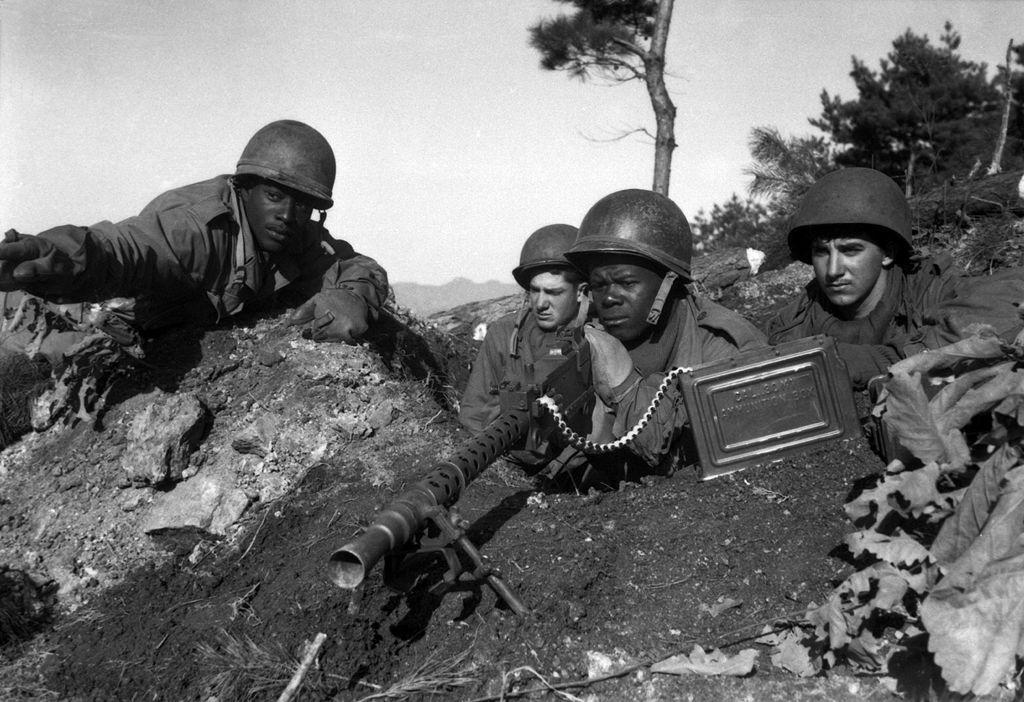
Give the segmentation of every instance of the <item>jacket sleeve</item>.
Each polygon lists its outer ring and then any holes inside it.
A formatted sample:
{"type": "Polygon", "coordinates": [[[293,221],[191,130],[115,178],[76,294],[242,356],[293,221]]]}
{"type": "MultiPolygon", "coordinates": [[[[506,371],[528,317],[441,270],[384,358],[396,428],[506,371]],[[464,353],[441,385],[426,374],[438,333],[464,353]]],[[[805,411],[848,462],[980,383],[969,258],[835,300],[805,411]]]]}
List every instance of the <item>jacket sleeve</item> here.
{"type": "Polygon", "coordinates": [[[926,349],[937,348],[960,340],[982,325],[991,326],[1004,341],[1012,342],[1024,324],[1024,268],[1009,268],[987,275],[958,278],[955,282],[946,279],[934,285],[935,290],[924,313],[922,327],[905,339],[901,351],[908,356],[926,349]]]}
{"type": "Polygon", "coordinates": [[[213,261],[209,254],[210,242],[203,236],[198,224],[185,221],[172,223],[183,230],[165,231],[166,222],[156,213],[148,213],[116,223],[105,221],[88,227],[65,225],[46,230],[38,235],[64,253],[72,263],[71,276],[58,285],[48,284],[45,289],[27,291],[55,302],[85,302],[150,293],[181,297],[183,292],[199,291],[213,261]],[[184,262],[172,242],[176,238],[188,243],[184,262]]]}
{"type": "Polygon", "coordinates": [[[855,344],[843,342],[837,342],[837,351],[847,368],[853,388],[857,390],[864,390],[871,378],[881,374],[885,374],[890,366],[905,357],[896,347],[891,345],[855,344]]]}
{"type": "Polygon", "coordinates": [[[389,299],[391,293],[387,274],[384,268],[374,259],[358,253],[346,242],[331,238],[324,229],[319,244],[306,249],[299,261],[304,273],[289,286],[290,290],[308,298],[317,293],[329,294],[353,294],[365,303],[369,319],[376,319],[380,310],[389,299]]]}
{"type": "Polygon", "coordinates": [[[504,325],[492,325],[485,337],[472,367],[468,381],[460,402],[459,413],[459,420],[462,425],[474,433],[480,432],[500,414],[500,406],[498,396],[491,393],[492,389],[497,386],[503,373],[504,345],[507,340],[507,334],[502,333],[504,325]]]}
{"type": "MultiPolygon", "coordinates": [[[[688,414],[677,382],[669,386],[646,426],[629,445],[630,450],[650,466],[658,466],[671,452],[689,420],[688,414]]],[[[622,437],[642,419],[657,395],[660,387],[668,374],[660,372],[643,376],[635,369],[619,387],[613,389],[615,419],[612,431],[616,437],[622,437]]],[[[740,350],[732,339],[722,334],[716,334],[702,328],[702,364],[731,357],[740,350]]],[[[763,345],[763,337],[758,332],[757,336],[761,341],[759,345],[763,345]]],[[[744,343],[744,348],[751,348],[751,343],[744,343]]]]}

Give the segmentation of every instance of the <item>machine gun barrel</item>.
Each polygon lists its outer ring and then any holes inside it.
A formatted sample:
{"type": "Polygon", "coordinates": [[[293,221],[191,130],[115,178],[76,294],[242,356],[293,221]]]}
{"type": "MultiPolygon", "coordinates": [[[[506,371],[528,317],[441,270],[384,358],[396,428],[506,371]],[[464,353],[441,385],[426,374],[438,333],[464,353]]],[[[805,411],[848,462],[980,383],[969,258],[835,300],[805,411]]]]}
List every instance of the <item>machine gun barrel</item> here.
{"type": "Polygon", "coordinates": [[[349,589],[357,587],[377,562],[387,554],[407,544],[425,527],[432,509],[449,507],[457,501],[466,487],[481,474],[488,465],[514,445],[529,430],[531,417],[528,407],[504,412],[480,434],[463,444],[449,460],[438,464],[422,479],[401,493],[377,515],[374,523],[355,539],[333,553],[328,566],[330,579],[340,587],[349,589]]]}

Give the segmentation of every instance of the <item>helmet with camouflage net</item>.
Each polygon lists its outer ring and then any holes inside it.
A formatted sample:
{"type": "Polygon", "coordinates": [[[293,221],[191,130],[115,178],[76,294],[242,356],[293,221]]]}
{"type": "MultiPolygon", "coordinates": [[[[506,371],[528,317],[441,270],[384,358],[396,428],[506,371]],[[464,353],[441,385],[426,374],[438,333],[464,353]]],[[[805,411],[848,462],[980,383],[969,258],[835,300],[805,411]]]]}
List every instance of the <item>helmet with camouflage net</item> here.
{"type": "Polygon", "coordinates": [[[235,175],[255,175],[275,182],[310,196],[318,209],[328,209],[333,205],[332,190],[336,172],[336,164],[333,150],[323,135],[305,123],[293,120],[279,120],[264,126],[255,133],[246,145],[238,162],[235,175]]]}
{"type": "Polygon", "coordinates": [[[566,255],[569,261],[582,270],[587,270],[601,254],[623,254],[635,256],[652,261],[672,271],[685,281],[691,280],[690,266],[692,246],[692,235],[688,222],[679,207],[669,198],[649,190],[629,189],[610,194],[598,201],[586,214],[580,226],[576,241],[566,255]]]}
{"type": "Polygon", "coordinates": [[[870,168],[852,167],[831,172],[822,177],[807,191],[791,221],[788,236],[788,245],[793,259],[810,263],[810,244],[814,237],[836,231],[845,225],[857,225],[877,232],[893,245],[897,258],[905,258],[912,249],[911,212],[903,193],[891,178],[879,171],[870,168]]]}
{"type": "Polygon", "coordinates": [[[551,268],[575,269],[564,256],[577,237],[577,228],[567,224],[554,224],[540,228],[530,235],[522,248],[519,265],[512,272],[515,279],[521,287],[528,289],[532,278],[540,269],[551,268]]]}

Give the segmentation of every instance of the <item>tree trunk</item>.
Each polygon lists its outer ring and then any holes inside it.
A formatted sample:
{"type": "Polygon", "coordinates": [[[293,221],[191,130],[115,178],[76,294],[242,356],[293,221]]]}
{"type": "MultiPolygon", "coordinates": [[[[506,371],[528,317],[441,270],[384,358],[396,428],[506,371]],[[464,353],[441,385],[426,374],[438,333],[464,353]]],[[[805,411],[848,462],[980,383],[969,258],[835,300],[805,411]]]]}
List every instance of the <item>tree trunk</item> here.
{"type": "Polygon", "coordinates": [[[987,172],[989,176],[1001,173],[1001,162],[1007,136],[1009,119],[1013,100],[1012,91],[1012,70],[1011,57],[1014,40],[1010,39],[1006,54],[1006,69],[1004,87],[1004,103],[1000,131],[992,160],[987,172]]]}
{"type": "Polygon", "coordinates": [[[652,189],[663,195],[668,195],[671,166],[672,153],[676,145],[674,138],[674,124],[676,109],[668,93],[664,80],[665,52],[673,8],[674,0],[659,0],[650,50],[643,57],[646,84],[656,118],[655,165],[652,189]]]}
{"type": "Polygon", "coordinates": [[[904,196],[909,199],[913,194],[913,190],[912,181],[916,163],[917,153],[912,146],[911,148],[908,163],[906,170],[905,183],[905,191],[904,196]]]}

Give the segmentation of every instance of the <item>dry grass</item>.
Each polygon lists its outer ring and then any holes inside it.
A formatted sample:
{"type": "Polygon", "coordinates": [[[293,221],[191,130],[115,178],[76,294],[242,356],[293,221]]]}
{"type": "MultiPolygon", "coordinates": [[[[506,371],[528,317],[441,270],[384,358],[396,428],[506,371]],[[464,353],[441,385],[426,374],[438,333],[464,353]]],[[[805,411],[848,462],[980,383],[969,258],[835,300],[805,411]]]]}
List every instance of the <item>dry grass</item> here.
{"type": "Polygon", "coordinates": [[[222,629],[217,644],[202,643],[197,646],[204,669],[212,671],[203,678],[206,695],[215,697],[221,702],[232,702],[264,697],[271,692],[281,692],[289,682],[299,660],[279,646],[262,646],[246,636],[237,637],[222,629]]]}
{"type": "Polygon", "coordinates": [[[30,646],[16,652],[18,656],[10,660],[0,653],[0,700],[44,701],[59,700],[59,695],[46,687],[41,670],[43,662],[49,653],[36,646],[30,646]]]}
{"type": "Polygon", "coordinates": [[[469,660],[472,646],[451,658],[440,659],[436,652],[430,655],[408,675],[391,685],[365,697],[360,698],[357,702],[369,702],[375,700],[404,700],[416,697],[423,697],[435,695],[445,695],[456,689],[479,681],[471,675],[477,667],[469,660]]]}

